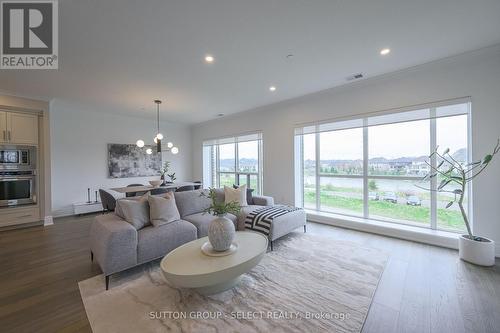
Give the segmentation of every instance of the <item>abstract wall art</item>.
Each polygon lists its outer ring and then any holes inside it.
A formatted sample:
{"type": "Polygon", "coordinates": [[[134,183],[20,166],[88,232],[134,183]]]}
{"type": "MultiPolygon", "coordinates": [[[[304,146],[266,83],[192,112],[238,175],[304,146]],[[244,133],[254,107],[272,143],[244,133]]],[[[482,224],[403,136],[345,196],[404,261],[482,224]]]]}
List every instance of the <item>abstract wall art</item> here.
{"type": "Polygon", "coordinates": [[[145,146],[141,148],[134,144],[108,144],[108,178],[115,178],[144,177],[159,175],[162,162],[161,159],[161,154],[154,153],[149,155],[145,152],[147,148],[152,148],[154,147],[145,146]]]}

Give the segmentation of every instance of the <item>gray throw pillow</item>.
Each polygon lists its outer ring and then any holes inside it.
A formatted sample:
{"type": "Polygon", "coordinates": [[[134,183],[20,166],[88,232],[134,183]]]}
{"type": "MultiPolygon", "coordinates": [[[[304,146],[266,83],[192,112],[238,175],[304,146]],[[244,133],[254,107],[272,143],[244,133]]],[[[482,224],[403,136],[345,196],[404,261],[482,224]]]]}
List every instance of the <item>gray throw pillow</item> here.
{"type": "Polygon", "coordinates": [[[116,205],[115,214],[117,215],[133,226],[137,230],[139,230],[146,226],[150,225],[150,210],[147,195],[144,195],[141,199],[137,200],[132,200],[122,199],[118,200],[116,205]]]}
{"type": "MultiPolygon", "coordinates": [[[[146,194],[142,196],[138,196],[122,198],[118,199],[116,204],[114,213],[118,216],[123,219],[125,219],[123,213],[119,204],[118,203],[123,200],[127,200],[138,201],[143,199],[143,198],[146,194]]],[[[146,199],[147,201],[147,198],[146,199]]]]}
{"type": "Polygon", "coordinates": [[[217,188],[219,189],[215,189],[216,198],[216,202],[220,204],[225,202],[225,196],[224,189],[222,188],[217,188]]]}
{"type": "Polygon", "coordinates": [[[175,201],[174,193],[170,192],[160,196],[149,196],[148,200],[150,208],[150,215],[151,223],[156,227],[173,222],[180,219],[180,215],[177,207],[175,201]]]}

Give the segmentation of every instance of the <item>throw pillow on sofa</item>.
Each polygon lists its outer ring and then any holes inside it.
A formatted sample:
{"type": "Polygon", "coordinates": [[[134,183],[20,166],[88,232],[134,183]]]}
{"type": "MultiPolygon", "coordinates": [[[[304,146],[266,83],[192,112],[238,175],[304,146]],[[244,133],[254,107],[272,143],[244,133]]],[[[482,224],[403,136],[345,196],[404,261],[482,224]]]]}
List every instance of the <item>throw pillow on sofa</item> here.
{"type": "Polygon", "coordinates": [[[180,219],[180,215],[178,209],[176,205],[175,198],[173,192],[169,192],[165,194],[160,196],[149,196],[148,200],[150,208],[150,215],[151,223],[156,227],[169,223],[173,222],[180,219]]]}
{"type": "Polygon", "coordinates": [[[149,194],[147,193],[138,200],[134,200],[122,199],[118,200],[116,205],[115,214],[123,219],[127,222],[131,224],[137,230],[141,229],[146,226],[150,225],[150,209],[148,201],[149,194]]]}
{"type": "MultiPolygon", "coordinates": [[[[254,189],[247,188],[246,193],[247,204],[249,205],[253,205],[253,193],[254,189]]],[[[233,184],[233,188],[236,189],[238,188],[238,186],[233,184]]]]}
{"type": "Polygon", "coordinates": [[[248,206],[247,199],[247,185],[245,184],[235,189],[231,187],[225,186],[224,185],[225,203],[235,202],[238,203],[241,207],[245,207],[248,206]]]}

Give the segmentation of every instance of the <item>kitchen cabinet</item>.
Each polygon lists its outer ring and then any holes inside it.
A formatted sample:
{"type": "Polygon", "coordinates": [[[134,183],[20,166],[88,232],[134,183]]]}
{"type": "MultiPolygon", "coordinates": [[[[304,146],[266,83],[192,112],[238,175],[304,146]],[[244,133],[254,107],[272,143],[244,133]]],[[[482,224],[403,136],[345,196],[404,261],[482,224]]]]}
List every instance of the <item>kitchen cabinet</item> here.
{"type": "Polygon", "coordinates": [[[36,145],[38,144],[38,116],[29,114],[1,111],[0,112],[0,142],[6,144],[36,145]]]}

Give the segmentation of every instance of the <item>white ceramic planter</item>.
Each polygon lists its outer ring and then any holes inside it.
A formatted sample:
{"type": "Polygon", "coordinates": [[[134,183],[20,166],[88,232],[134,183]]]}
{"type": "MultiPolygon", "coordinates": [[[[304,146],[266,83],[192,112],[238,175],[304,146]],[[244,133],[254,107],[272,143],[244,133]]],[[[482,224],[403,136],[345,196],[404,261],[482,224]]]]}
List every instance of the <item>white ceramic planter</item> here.
{"type": "Polygon", "coordinates": [[[495,264],[495,245],[494,241],[483,237],[480,237],[482,241],[478,241],[469,239],[467,235],[461,235],[459,238],[459,257],[463,260],[477,265],[484,266],[491,266],[495,264]]]}
{"type": "Polygon", "coordinates": [[[231,245],[235,235],[235,228],[233,222],[229,219],[224,216],[217,216],[210,224],[208,230],[208,236],[210,243],[215,251],[225,251],[229,249],[231,245]]]}

